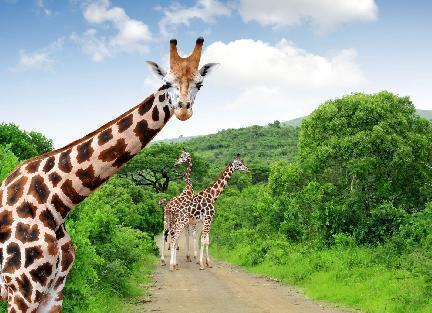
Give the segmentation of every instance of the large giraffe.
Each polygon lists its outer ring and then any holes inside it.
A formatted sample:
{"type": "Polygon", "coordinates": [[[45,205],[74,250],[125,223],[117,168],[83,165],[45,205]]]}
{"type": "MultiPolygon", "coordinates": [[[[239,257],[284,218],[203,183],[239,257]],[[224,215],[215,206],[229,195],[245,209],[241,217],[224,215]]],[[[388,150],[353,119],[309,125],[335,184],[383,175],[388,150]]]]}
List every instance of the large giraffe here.
{"type": "MultiPolygon", "coordinates": [[[[162,266],[166,265],[165,258],[165,244],[168,240],[169,232],[175,212],[178,208],[179,204],[184,201],[183,198],[191,198],[194,192],[190,176],[192,169],[193,164],[191,155],[187,151],[182,150],[178,160],[175,163],[175,167],[181,164],[188,163],[188,166],[185,172],[184,176],[184,180],[186,184],[181,194],[173,198],[169,201],[165,203],[164,208],[164,235],[161,252],[160,261],[162,266]]],[[[186,255],[187,261],[191,261],[189,253],[189,227],[186,230],[186,239],[187,251],[186,255]]]]}
{"type": "MultiPolygon", "coordinates": [[[[172,225],[170,231],[172,237],[171,244],[171,248],[170,271],[174,270],[177,266],[176,257],[176,248],[179,236],[183,230],[191,225],[194,227],[199,222],[203,222],[203,227],[201,235],[200,257],[199,259],[200,269],[204,269],[203,254],[204,256],[204,246],[206,250],[206,265],[211,268],[211,264],[208,251],[209,243],[209,235],[212,219],[215,213],[214,203],[223,191],[230,178],[234,171],[238,170],[242,172],[250,172],[238,155],[226,168],[215,182],[209,187],[203,190],[191,198],[182,198],[182,201],[173,215],[172,225]]],[[[196,254],[196,247],[194,243],[194,254],[196,254]]]]}
{"type": "Polygon", "coordinates": [[[64,222],[71,210],[118,170],[126,162],[144,148],[169,120],[174,113],[179,120],[186,120],[192,116],[192,106],[197,92],[202,85],[202,81],[214,64],[206,64],[198,71],[198,68],[204,39],[198,38],[192,54],[184,59],[177,54],[177,41],[173,39],[170,43],[170,69],[167,74],[157,63],[149,62],[153,71],[164,81],[164,85],[142,102],[120,116],[84,137],[60,149],[26,161],[21,164],[0,184],[0,299],[8,301],[8,312],[60,312],[63,298],[62,291],[68,274],[74,260],[75,252],[69,236],[64,228],[64,222]]]}

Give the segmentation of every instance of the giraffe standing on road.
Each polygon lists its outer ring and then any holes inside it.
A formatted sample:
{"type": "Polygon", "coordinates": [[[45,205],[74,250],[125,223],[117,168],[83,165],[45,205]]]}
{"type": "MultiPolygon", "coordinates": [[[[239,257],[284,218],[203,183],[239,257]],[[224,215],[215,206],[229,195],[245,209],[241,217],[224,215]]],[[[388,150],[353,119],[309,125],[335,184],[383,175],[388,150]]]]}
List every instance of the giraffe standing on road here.
{"type": "Polygon", "coordinates": [[[148,144],[170,119],[174,113],[178,119],[185,121],[192,116],[192,108],[195,97],[202,84],[204,78],[215,64],[206,64],[198,71],[198,68],[204,39],[198,38],[192,54],[186,58],[180,57],[177,52],[177,40],[170,40],[170,69],[167,74],[160,66],[153,62],[149,62],[153,71],[164,81],[164,85],[138,105],[84,137],[60,149],[26,161],[19,165],[0,185],[0,300],[8,300],[8,312],[61,312],[63,298],[63,287],[74,260],[75,251],[64,225],[65,220],[73,208],[116,172],[129,160],[148,144]]]}
{"type": "MultiPolygon", "coordinates": [[[[249,172],[248,168],[244,164],[239,155],[228,165],[219,178],[209,187],[203,190],[191,198],[183,198],[177,209],[173,215],[172,225],[170,231],[172,237],[171,246],[171,251],[170,270],[172,271],[177,267],[176,258],[176,248],[179,236],[184,229],[190,225],[195,225],[199,222],[203,222],[203,229],[201,235],[200,257],[199,259],[200,269],[204,269],[204,261],[203,259],[205,247],[206,259],[206,266],[212,267],[208,252],[209,242],[209,235],[212,219],[215,213],[214,204],[224,189],[234,171],[249,172]]],[[[196,252],[196,247],[193,248],[196,252]]]]}
{"type": "MultiPolygon", "coordinates": [[[[160,262],[162,266],[166,265],[164,253],[165,251],[165,244],[168,240],[169,234],[169,229],[171,228],[172,224],[173,217],[180,203],[184,201],[183,197],[184,198],[190,198],[193,196],[194,192],[190,176],[192,169],[193,164],[191,155],[187,151],[182,150],[179,159],[175,162],[175,166],[186,163],[188,163],[188,166],[185,172],[184,176],[184,180],[186,184],[181,194],[175,197],[169,201],[164,205],[164,238],[162,246],[161,253],[160,262]]],[[[189,227],[186,230],[186,244],[187,248],[186,255],[187,261],[190,262],[191,261],[189,251],[189,227]]]]}

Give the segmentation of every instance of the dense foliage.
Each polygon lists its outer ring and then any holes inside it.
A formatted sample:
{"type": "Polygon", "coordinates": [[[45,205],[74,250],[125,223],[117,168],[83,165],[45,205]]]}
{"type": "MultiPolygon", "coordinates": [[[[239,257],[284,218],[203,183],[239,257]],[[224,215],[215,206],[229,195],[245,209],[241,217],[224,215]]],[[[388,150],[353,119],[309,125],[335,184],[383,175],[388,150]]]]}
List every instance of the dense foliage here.
{"type": "MultiPolygon", "coordinates": [[[[143,290],[139,286],[146,278],[148,273],[153,267],[155,259],[156,249],[153,238],[162,228],[162,208],[158,204],[159,196],[149,190],[145,190],[125,178],[114,177],[100,188],[82,203],[76,207],[67,221],[66,229],[71,236],[77,253],[75,261],[65,287],[64,312],[122,312],[123,298],[140,294],[143,290]]],[[[26,133],[19,131],[18,126],[9,125],[0,129],[1,138],[10,138],[10,142],[6,145],[0,145],[0,180],[4,179],[23,158],[28,158],[51,149],[51,140],[42,140],[49,145],[37,145],[34,138],[45,138],[41,136],[31,136],[26,133]],[[20,159],[13,152],[11,147],[15,147],[20,154],[20,159]],[[15,130],[8,133],[8,137],[1,133],[4,129],[6,131],[15,130]]],[[[6,312],[6,303],[0,302],[0,312],[6,312]]]]}
{"type": "Polygon", "coordinates": [[[92,312],[121,311],[121,298],[136,295],[137,289],[135,278],[144,267],[147,271],[153,267],[154,261],[153,257],[157,252],[153,239],[162,227],[162,209],[157,203],[158,198],[152,192],[144,190],[126,179],[114,177],[78,206],[74,210],[67,222],[67,229],[71,236],[77,253],[73,267],[66,283],[64,308],[64,312],[92,312]]]}
{"type": "MultiPolygon", "coordinates": [[[[215,134],[189,139],[181,143],[151,145],[128,163],[121,172],[75,209],[67,224],[77,250],[77,258],[66,287],[65,312],[84,312],[119,311],[120,299],[136,293],[134,277],[145,267],[150,268],[155,247],[151,238],[161,230],[162,208],[156,204],[160,198],[168,198],[180,193],[184,185],[181,179],[185,168],[172,169],[182,146],[193,153],[194,165],[192,179],[196,190],[207,186],[239,152],[252,170],[252,175],[233,175],[227,188],[216,204],[216,213],[211,232],[212,254],[260,273],[303,287],[308,295],[361,309],[366,312],[432,312],[432,204],[431,200],[432,150],[432,122],[418,116],[409,99],[385,92],[371,95],[354,94],[326,102],[308,117],[303,119],[300,129],[276,121],[268,125],[225,130],[215,134]]],[[[14,167],[20,157],[15,157],[12,147],[0,143],[0,164],[5,164],[3,173],[14,167]]]]}
{"type": "Polygon", "coordinates": [[[272,164],[268,184],[246,186],[243,190],[228,190],[217,203],[217,213],[212,228],[213,252],[220,257],[258,272],[277,277],[287,282],[305,287],[307,293],[317,298],[333,301],[360,308],[368,312],[432,312],[431,294],[432,286],[432,229],[432,211],[430,183],[431,179],[432,123],[416,115],[410,99],[398,97],[387,92],[371,95],[355,94],[324,103],[302,123],[298,145],[298,155],[293,162],[281,160],[272,164]]]}
{"type": "MultiPolygon", "coordinates": [[[[173,163],[178,159],[182,146],[178,144],[173,144],[169,145],[164,143],[158,143],[144,149],[120,170],[120,176],[125,177],[132,181],[139,186],[148,187],[152,188],[155,192],[167,193],[170,182],[182,180],[185,169],[189,164],[180,165],[175,167],[173,163]]],[[[193,168],[192,179],[199,180],[206,176],[208,169],[208,165],[204,162],[202,158],[191,152],[193,159],[193,168]]]]}
{"type": "Polygon", "coordinates": [[[299,130],[290,126],[285,127],[281,127],[280,123],[276,122],[266,126],[254,126],[237,129],[230,129],[221,131],[216,134],[197,137],[189,140],[183,143],[186,149],[202,156],[207,162],[215,167],[220,168],[224,166],[233,159],[236,154],[240,153],[252,172],[252,183],[267,182],[269,171],[269,166],[271,162],[283,159],[289,161],[293,160],[297,150],[297,142],[299,130]]]}
{"type": "Polygon", "coordinates": [[[10,149],[10,145],[0,145],[0,181],[2,181],[15,167],[19,162],[18,158],[16,157],[10,149]]]}
{"type": "Polygon", "coordinates": [[[21,130],[16,124],[10,124],[0,123],[0,145],[10,145],[10,149],[19,160],[25,160],[30,158],[44,153],[53,150],[53,142],[40,133],[33,131],[29,132],[21,130]]]}

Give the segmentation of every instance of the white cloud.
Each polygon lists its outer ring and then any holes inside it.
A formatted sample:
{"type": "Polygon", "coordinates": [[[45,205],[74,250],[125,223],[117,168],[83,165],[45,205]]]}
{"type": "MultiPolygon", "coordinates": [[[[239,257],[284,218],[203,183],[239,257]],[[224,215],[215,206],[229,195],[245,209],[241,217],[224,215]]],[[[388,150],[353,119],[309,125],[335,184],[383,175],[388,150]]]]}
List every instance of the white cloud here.
{"type": "Polygon", "coordinates": [[[205,84],[206,94],[210,95],[204,100],[207,105],[219,110],[223,107],[225,112],[232,112],[226,117],[227,127],[239,127],[238,120],[241,116],[242,125],[267,122],[278,119],[285,120],[307,114],[327,99],[355,91],[367,82],[356,59],[356,51],[352,49],[342,50],[330,56],[319,55],[305,51],[284,39],[273,45],[265,42],[248,39],[242,39],[226,43],[220,42],[212,43],[203,53],[203,62],[217,62],[221,64],[209,77],[205,84]],[[229,121],[231,115],[233,119],[229,121]]]}
{"type": "Polygon", "coordinates": [[[281,27],[298,25],[304,22],[311,23],[318,31],[323,32],[331,30],[339,25],[357,21],[371,21],[377,19],[378,9],[375,0],[264,0],[240,0],[239,12],[245,22],[255,21],[264,26],[281,27]]]}
{"type": "Polygon", "coordinates": [[[198,0],[194,6],[189,7],[183,6],[177,2],[166,8],[158,8],[164,13],[164,17],[159,21],[159,28],[162,35],[166,36],[173,31],[176,26],[182,24],[188,26],[191,20],[197,19],[207,23],[211,23],[214,22],[216,17],[221,16],[227,16],[230,14],[230,10],[227,6],[216,0],[198,0]]]}
{"type": "Polygon", "coordinates": [[[64,42],[64,37],[58,39],[46,47],[33,52],[28,52],[25,50],[20,50],[18,64],[11,71],[17,72],[30,70],[34,70],[51,71],[55,62],[53,55],[63,48],[64,42]]]}
{"type": "Polygon", "coordinates": [[[80,36],[76,34],[72,34],[71,38],[82,45],[84,53],[89,54],[94,61],[100,61],[119,52],[138,53],[144,53],[148,51],[147,45],[152,40],[152,35],[147,25],[141,21],[133,19],[127,15],[123,8],[112,6],[109,0],[99,0],[89,3],[85,3],[83,7],[83,15],[87,22],[96,26],[100,26],[100,31],[93,28],[89,29],[80,36]],[[100,32],[106,35],[99,35],[100,32]],[[114,34],[111,33],[114,29],[114,34]]]}
{"type": "Polygon", "coordinates": [[[45,4],[44,1],[45,0],[36,0],[36,5],[39,9],[41,12],[47,16],[51,16],[53,14],[52,10],[48,9],[45,4]]]}

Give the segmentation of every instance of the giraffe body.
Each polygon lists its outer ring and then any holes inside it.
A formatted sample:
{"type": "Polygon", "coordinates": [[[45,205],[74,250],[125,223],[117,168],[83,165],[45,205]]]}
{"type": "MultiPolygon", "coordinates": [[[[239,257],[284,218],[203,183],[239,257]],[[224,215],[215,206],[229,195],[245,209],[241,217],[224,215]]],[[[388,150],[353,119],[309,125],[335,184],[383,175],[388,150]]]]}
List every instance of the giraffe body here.
{"type": "Polygon", "coordinates": [[[3,182],[0,188],[0,208],[1,296],[7,298],[11,311],[46,312],[51,311],[56,312],[61,310],[62,292],[66,277],[69,272],[75,256],[75,252],[69,237],[64,228],[65,220],[72,209],[107,179],[118,171],[120,167],[143,148],[160,130],[170,118],[172,113],[167,97],[162,99],[167,92],[163,88],[131,110],[96,131],[61,149],[23,162],[3,182]]]}
{"type": "MultiPolygon", "coordinates": [[[[181,232],[191,226],[196,234],[196,224],[202,222],[203,226],[201,237],[200,257],[199,259],[200,269],[204,269],[204,248],[206,253],[206,266],[212,267],[208,251],[209,243],[209,236],[211,224],[215,212],[214,203],[223,191],[229,179],[234,171],[238,170],[242,172],[249,172],[248,168],[244,165],[242,160],[238,156],[222,173],[218,180],[211,186],[194,195],[190,198],[179,198],[177,210],[173,212],[172,223],[170,231],[172,237],[171,246],[171,251],[170,270],[174,270],[177,264],[176,259],[176,246],[181,232]]],[[[195,242],[194,244],[194,251],[196,251],[195,242]]]]}
{"type": "MultiPolygon", "coordinates": [[[[184,179],[186,184],[182,192],[179,196],[175,197],[166,203],[164,207],[164,238],[161,252],[161,256],[160,261],[162,266],[166,265],[164,253],[165,251],[165,244],[168,240],[169,234],[169,230],[172,226],[173,219],[176,211],[181,203],[185,201],[185,198],[190,198],[193,196],[194,192],[190,176],[192,169],[193,164],[191,155],[183,150],[179,158],[175,163],[176,166],[184,163],[188,163],[188,166],[185,172],[184,179]]],[[[189,248],[189,240],[188,229],[186,235],[186,242],[187,250],[186,255],[187,261],[190,261],[189,248]]]]}
{"type": "MultiPolygon", "coordinates": [[[[177,83],[185,78],[174,74],[172,64],[170,71],[164,79],[165,84],[141,103],[88,135],[60,149],[23,162],[0,184],[0,300],[8,300],[8,313],[27,312],[53,313],[61,311],[63,296],[63,287],[74,260],[75,250],[64,226],[64,222],[71,210],[111,176],[118,171],[120,167],[146,146],[170,119],[173,114],[183,121],[191,116],[192,97],[177,83]],[[183,98],[188,97],[189,102],[187,107],[179,101],[178,92],[184,92],[183,98]]],[[[182,66],[195,74],[194,79],[202,81],[203,75],[198,72],[199,55],[194,52],[193,63],[183,62],[182,66]]],[[[202,47],[203,39],[199,38],[195,45],[202,47]]],[[[190,90],[195,81],[188,78],[190,90]]],[[[155,66],[160,70],[156,64],[152,63],[153,71],[155,66]]],[[[174,45],[172,39],[171,51],[174,45]]]]}

